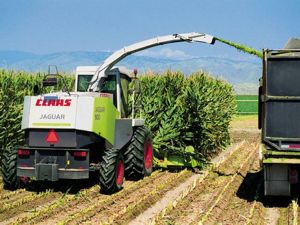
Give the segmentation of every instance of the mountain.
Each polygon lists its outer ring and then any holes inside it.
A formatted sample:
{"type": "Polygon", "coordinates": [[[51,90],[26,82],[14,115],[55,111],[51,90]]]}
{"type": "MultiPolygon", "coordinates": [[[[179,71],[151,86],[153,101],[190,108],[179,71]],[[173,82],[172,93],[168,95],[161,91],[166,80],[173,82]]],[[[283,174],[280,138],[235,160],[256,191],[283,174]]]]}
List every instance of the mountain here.
{"type": "MultiPolygon", "coordinates": [[[[120,62],[119,65],[123,65],[129,69],[136,68],[141,72],[150,71],[148,70],[159,72],[169,69],[174,70],[179,70],[186,74],[201,70],[211,73],[213,76],[224,79],[233,84],[233,85],[238,92],[242,92],[246,91],[248,94],[252,94],[256,93],[259,78],[261,74],[261,65],[257,62],[243,60],[234,60],[217,57],[200,57],[188,59],[181,59],[181,60],[165,58],[159,58],[137,55],[131,55],[120,62]]],[[[67,52],[62,52],[47,54],[35,54],[27,52],[17,51],[0,51],[0,68],[18,70],[24,70],[30,72],[47,71],[49,65],[56,65],[59,71],[66,72],[75,72],[76,66],[93,65],[99,65],[107,57],[112,53],[110,52],[89,52],[85,51],[67,52]]]]}

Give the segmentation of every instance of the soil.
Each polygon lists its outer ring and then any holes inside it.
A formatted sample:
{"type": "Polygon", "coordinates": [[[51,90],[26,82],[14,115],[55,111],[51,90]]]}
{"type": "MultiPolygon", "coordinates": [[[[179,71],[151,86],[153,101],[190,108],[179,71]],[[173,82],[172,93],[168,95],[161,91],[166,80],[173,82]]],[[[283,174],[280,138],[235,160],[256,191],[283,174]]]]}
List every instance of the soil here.
{"type": "Polygon", "coordinates": [[[170,171],[166,170],[157,170],[151,176],[139,181],[125,181],[124,190],[112,195],[106,195],[99,192],[98,181],[92,180],[88,182],[60,182],[53,184],[40,184],[36,182],[30,182],[26,189],[20,189],[13,192],[4,190],[0,186],[0,224],[132,224],[196,224],[283,224],[296,224],[300,219],[300,209],[298,205],[298,195],[292,198],[280,197],[272,198],[263,196],[263,172],[259,165],[258,154],[258,145],[260,141],[260,132],[257,128],[257,116],[241,116],[234,119],[232,123],[230,132],[233,145],[226,150],[222,152],[211,161],[212,165],[204,170],[197,173],[189,170],[170,171]]]}

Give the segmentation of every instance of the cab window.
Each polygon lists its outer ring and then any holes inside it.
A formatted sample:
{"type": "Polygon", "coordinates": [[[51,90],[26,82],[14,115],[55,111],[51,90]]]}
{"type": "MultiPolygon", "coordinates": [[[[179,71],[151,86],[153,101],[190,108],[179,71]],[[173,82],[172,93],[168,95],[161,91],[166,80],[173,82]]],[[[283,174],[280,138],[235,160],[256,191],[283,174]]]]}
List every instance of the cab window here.
{"type": "Polygon", "coordinates": [[[130,113],[129,114],[128,103],[128,90],[129,82],[132,80],[129,77],[123,74],[121,74],[121,80],[120,78],[121,84],[121,91],[122,107],[121,111],[122,109],[121,115],[122,113],[122,117],[127,117],[130,113]]]}
{"type": "Polygon", "coordinates": [[[88,88],[90,82],[93,76],[94,75],[78,75],[77,87],[77,91],[80,92],[86,92],[88,88]]]}
{"type": "Polygon", "coordinates": [[[100,83],[100,92],[104,93],[108,93],[113,94],[113,102],[115,106],[116,107],[117,107],[117,103],[116,86],[116,76],[112,76],[112,75],[105,78],[101,78],[104,79],[103,82],[100,83]]]}
{"type": "Polygon", "coordinates": [[[105,81],[103,82],[101,88],[100,86],[100,91],[103,92],[108,93],[117,91],[116,90],[116,77],[114,76],[109,76],[103,80],[105,81]]]}

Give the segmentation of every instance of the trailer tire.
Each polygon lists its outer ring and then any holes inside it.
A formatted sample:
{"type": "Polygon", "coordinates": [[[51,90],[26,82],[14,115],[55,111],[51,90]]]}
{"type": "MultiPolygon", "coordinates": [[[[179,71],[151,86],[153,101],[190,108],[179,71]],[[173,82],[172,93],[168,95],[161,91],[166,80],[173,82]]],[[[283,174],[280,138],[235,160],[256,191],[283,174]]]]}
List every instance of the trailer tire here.
{"type": "Polygon", "coordinates": [[[3,185],[4,189],[11,190],[16,190],[20,185],[20,180],[18,176],[17,175],[17,153],[16,149],[9,149],[11,150],[4,151],[2,157],[1,164],[2,162],[1,170],[3,181],[3,185]]]}
{"type": "Polygon", "coordinates": [[[125,160],[125,172],[126,178],[134,180],[142,179],[143,177],[151,175],[153,168],[153,150],[152,143],[151,134],[150,130],[145,127],[138,127],[134,132],[131,140],[128,146],[125,150],[124,156],[125,160]]]}
{"type": "Polygon", "coordinates": [[[108,194],[111,194],[116,192],[122,189],[123,185],[124,177],[124,159],[122,154],[120,150],[115,149],[111,148],[112,149],[107,149],[104,153],[102,160],[100,163],[100,182],[101,192],[108,194]]]}

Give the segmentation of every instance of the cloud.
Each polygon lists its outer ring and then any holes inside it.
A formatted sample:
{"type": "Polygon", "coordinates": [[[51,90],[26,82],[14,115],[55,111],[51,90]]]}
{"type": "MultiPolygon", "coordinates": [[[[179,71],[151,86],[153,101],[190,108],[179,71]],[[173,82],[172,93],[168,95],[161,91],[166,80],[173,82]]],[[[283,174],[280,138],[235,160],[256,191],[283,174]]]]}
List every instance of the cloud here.
{"type": "Polygon", "coordinates": [[[176,59],[181,60],[194,58],[194,56],[188,54],[183,51],[179,50],[174,50],[170,48],[163,48],[157,51],[153,50],[145,50],[141,52],[137,53],[137,55],[142,56],[146,56],[155,58],[159,58],[176,59]]]}

